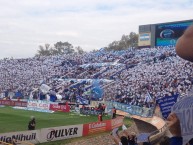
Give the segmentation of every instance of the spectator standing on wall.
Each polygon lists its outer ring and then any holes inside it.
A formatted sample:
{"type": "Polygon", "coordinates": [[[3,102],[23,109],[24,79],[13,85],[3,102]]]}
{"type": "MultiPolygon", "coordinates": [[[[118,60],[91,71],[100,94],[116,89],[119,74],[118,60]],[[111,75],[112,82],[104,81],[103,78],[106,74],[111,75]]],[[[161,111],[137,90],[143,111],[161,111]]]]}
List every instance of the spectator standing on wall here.
{"type": "Polygon", "coordinates": [[[35,118],[34,116],[31,116],[31,120],[29,122],[28,126],[28,130],[35,130],[36,123],[35,118]]]}
{"type": "Polygon", "coordinates": [[[99,123],[100,122],[103,121],[102,117],[102,113],[99,113],[98,118],[99,123]]]}
{"type": "Polygon", "coordinates": [[[105,109],[106,107],[104,103],[102,106],[103,115],[105,113],[105,109]]]}
{"type": "Polygon", "coordinates": [[[113,107],[112,112],[112,119],[116,118],[116,109],[117,108],[113,107]]]}

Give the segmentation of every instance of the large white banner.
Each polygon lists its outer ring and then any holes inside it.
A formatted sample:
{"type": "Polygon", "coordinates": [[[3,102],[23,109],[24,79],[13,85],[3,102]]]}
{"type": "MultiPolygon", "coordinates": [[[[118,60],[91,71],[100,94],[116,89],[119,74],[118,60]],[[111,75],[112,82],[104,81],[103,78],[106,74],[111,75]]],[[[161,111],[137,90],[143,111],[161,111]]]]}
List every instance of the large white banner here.
{"type": "Polygon", "coordinates": [[[18,132],[4,133],[0,134],[0,141],[6,142],[13,139],[14,137],[17,141],[26,142],[24,141],[29,142],[34,144],[41,143],[39,142],[40,140],[40,130],[35,130],[31,131],[22,131],[18,132]]]}
{"type": "Polygon", "coordinates": [[[80,137],[82,136],[83,129],[83,126],[82,124],[80,125],[64,126],[59,127],[47,128],[41,129],[41,142],[47,142],[66,139],[78,137],[80,137]]]}
{"type": "Polygon", "coordinates": [[[38,109],[45,110],[49,110],[50,106],[50,102],[49,101],[35,100],[28,100],[27,107],[27,108],[38,109]]]}

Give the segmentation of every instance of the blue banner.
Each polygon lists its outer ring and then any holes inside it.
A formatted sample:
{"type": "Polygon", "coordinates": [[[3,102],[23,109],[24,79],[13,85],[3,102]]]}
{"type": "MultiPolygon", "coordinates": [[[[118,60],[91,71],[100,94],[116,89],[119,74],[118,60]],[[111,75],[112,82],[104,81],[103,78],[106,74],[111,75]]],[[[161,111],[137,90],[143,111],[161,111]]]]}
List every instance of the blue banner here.
{"type": "Polygon", "coordinates": [[[163,118],[167,119],[168,115],[171,113],[171,109],[173,105],[177,102],[178,94],[171,96],[167,96],[156,100],[156,102],[159,106],[161,110],[163,118]]]}

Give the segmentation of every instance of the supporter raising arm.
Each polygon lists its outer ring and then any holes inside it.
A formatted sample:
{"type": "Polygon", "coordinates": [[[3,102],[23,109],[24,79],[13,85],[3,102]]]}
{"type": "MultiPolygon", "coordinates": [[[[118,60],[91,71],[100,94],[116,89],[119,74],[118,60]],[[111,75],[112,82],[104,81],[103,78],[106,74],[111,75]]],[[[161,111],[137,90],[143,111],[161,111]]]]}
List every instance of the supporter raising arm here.
{"type": "Polygon", "coordinates": [[[186,60],[188,60],[192,62],[193,62],[193,25],[189,27],[185,32],[178,40],[176,46],[176,53],[182,58],[186,60]]]}

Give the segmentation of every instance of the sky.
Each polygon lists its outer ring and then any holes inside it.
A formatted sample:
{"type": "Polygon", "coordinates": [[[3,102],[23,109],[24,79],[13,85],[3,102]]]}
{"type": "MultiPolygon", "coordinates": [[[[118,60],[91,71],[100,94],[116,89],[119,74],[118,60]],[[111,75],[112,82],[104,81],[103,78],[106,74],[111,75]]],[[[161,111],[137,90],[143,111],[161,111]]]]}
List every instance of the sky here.
{"type": "Polygon", "coordinates": [[[67,41],[75,47],[80,46],[86,51],[90,51],[94,49],[99,49],[106,46],[115,40],[120,40],[122,35],[124,34],[128,35],[130,32],[134,32],[138,33],[138,29],[139,25],[159,23],[177,21],[193,19],[193,0],[118,0],[0,0],[0,58],[10,57],[17,58],[22,58],[33,57],[36,53],[40,45],[48,44],[52,45],[60,41],[65,42],[67,41]]]}

